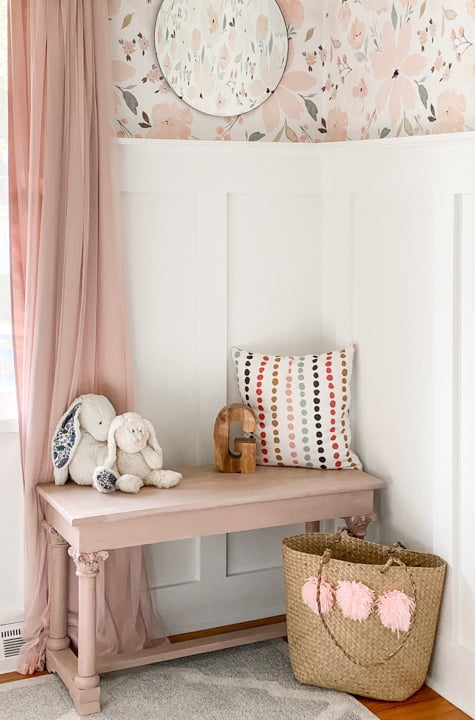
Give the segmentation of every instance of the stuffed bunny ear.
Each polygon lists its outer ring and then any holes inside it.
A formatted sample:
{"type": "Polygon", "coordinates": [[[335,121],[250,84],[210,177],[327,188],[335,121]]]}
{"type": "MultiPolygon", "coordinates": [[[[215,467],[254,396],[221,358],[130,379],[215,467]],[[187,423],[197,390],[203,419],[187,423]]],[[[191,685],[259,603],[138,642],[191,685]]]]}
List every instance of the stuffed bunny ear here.
{"type": "Polygon", "coordinates": [[[121,415],[117,415],[112,421],[109,427],[107,444],[108,442],[108,454],[104,464],[105,468],[111,469],[116,461],[117,453],[115,437],[116,430],[122,425],[123,419],[121,415]]]}
{"type": "Polygon", "coordinates": [[[149,435],[147,443],[151,446],[154,451],[161,455],[162,455],[162,450],[158,442],[156,435],[155,430],[152,424],[149,420],[143,419],[147,431],[149,435]]]}
{"type": "Polygon", "coordinates": [[[68,475],[67,468],[73,457],[79,443],[80,435],[79,413],[82,404],[81,397],[77,397],[71,404],[60,420],[55,430],[51,444],[51,453],[54,470],[55,484],[65,484],[68,475]]]}

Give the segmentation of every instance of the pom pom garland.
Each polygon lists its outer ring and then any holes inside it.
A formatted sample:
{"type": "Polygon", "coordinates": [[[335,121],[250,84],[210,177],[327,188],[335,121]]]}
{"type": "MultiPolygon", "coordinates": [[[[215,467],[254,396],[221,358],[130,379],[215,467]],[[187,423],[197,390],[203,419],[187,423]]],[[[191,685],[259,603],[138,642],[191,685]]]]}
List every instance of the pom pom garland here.
{"type": "Polygon", "coordinates": [[[415,600],[399,590],[393,590],[383,593],[377,600],[377,610],[381,623],[387,628],[399,635],[399,631],[408,632],[410,627],[412,614],[415,608],[415,600]]]}
{"type": "Polygon", "coordinates": [[[373,608],[375,594],[374,591],[359,581],[339,581],[336,592],[336,597],[337,603],[342,612],[343,616],[361,622],[368,618],[373,608]]]}
{"type": "MultiPolygon", "coordinates": [[[[303,601],[311,611],[318,615],[319,613],[317,598],[318,579],[310,576],[304,584],[301,592],[303,601]]],[[[323,578],[320,583],[320,594],[319,598],[320,602],[320,607],[322,614],[328,613],[332,610],[334,603],[334,590],[331,584],[325,580],[323,578]]]]}
{"type": "Polygon", "coordinates": [[[322,579],[320,585],[317,577],[309,577],[302,587],[301,592],[302,599],[306,606],[316,615],[320,614],[317,599],[317,592],[319,588],[320,612],[327,615],[333,608],[336,602],[344,617],[357,621],[362,622],[368,619],[374,607],[376,607],[379,619],[383,626],[396,633],[409,632],[411,621],[415,608],[415,600],[401,591],[397,590],[386,591],[375,600],[375,592],[363,583],[359,581],[339,581],[336,590],[329,581],[322,579]]]}

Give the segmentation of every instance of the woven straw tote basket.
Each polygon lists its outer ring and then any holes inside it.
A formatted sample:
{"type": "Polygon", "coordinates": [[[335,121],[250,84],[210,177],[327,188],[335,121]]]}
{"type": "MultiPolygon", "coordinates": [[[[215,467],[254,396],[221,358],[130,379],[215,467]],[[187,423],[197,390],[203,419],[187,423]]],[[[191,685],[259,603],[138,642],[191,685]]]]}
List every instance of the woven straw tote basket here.
{"type": "Polygon", "coordinates": [[[298,682],[383,700],[399,701],[408,698],[421,687],[425,680],[432,652],[446,571],[446,562],[434,555],[407,550],[397,543],[389,547],[343,535],[341,530],[335,534],[311,533],[285,538],[282,546],[286,596],[287,627],[291,667],[298,682]],[[395,597],[406,601],[406,625],[402,630],[392,612],[389,626],[381,610],[380,598],[395,597]],[[363,615],[356,618],[351,613],[351,594],[355,589],[374,599],[364,607],[363,615]],[[345,598],[345,605],[339,602],[339,597],[345,598]]]}

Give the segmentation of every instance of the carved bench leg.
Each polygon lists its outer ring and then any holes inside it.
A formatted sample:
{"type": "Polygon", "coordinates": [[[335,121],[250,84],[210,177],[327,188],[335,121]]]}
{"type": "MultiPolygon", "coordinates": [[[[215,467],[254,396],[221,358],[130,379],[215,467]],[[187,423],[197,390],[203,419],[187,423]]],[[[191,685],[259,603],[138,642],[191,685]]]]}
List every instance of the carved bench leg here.
{"type": "Polygon", "coordinates": [[[49,635],[47,641],[47,648],[51,650],[62,650],[68,647],[70,642],[67,633],[67,620],[68,558],[67,553],[68,543],[50,524],[43,520],[43,526],[47,533],[49,550],[48,557],[49,599],[50,616],[49,627],[49,635]]]}
{"type": "Polygon", "coordinates": [[[368,526],[370,522],[376,520],[376,514],[373,512],[367,514],[343,517],[345,521],[349,534],[354,537],[361,539],[364,539],[366,535],[368,526]]]}
{"type": "Polygon", "coordinates": [[[100,711],[100,678],[96,671],[96,579],[102,562],[108,558],[108,553],[104,551],[85,553],[79,553],[70,547],[68,553],[74,560],[79,581],[78,628],[78,655],[77,674],[74,679],[74,683],[76,690],[74,700],[78,714],[89,714],[100,711]]]}

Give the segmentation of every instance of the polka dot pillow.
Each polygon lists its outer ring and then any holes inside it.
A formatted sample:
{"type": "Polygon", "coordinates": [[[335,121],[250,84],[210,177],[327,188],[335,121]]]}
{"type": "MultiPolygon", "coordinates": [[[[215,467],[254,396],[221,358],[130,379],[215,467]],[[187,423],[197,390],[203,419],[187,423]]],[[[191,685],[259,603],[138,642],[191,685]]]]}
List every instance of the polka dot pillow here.
{"type": "Polygon", "coordinates": [[[350,347],[339,351],[328,352],[321,355],[304,355],[274,356],[233,348],[232,353],[236,368],[239,390],[242,402],[252,408],[257,418],[257,463],[263,465],[296,466],[325,469],[361,468],[361,461],[351,449],[351,433],[349,420],[350,386],[354,348],[350,347]]]}

